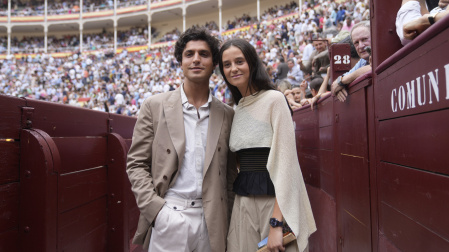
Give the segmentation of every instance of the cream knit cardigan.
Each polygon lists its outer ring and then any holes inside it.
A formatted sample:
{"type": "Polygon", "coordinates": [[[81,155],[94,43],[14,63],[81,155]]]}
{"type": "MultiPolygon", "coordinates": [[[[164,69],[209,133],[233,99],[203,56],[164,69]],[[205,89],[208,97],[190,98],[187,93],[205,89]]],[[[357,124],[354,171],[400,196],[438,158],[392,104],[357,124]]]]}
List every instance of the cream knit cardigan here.
{"type": "Polygon", "coordinates": [[[280,92],[272,90],[261,91],[255,95],[253,95],[242,98],[236,108],[231,131],[230,140],[230,147],[231,151],[235,152],[241,149],[260,147],[267,147],[271,148],[267,163],[267,168],[275,188],[276,196],[279,206],[285,220],[289,225],[296,236],[299,249],[299,251],[304,251],[308,244],[308,239],[311,234],[316,231],[316,227],[311,207],[300,168],[297,155],[294,129],[290,112],[284,95],[280,92]]]}

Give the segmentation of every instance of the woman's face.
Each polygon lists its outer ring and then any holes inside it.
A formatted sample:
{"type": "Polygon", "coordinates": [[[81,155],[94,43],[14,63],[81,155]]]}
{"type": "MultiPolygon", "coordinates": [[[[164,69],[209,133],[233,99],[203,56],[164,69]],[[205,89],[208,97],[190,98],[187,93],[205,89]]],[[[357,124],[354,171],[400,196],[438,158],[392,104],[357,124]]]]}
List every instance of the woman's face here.
{"type": "Polygon", "coordinates": [[[226,78],[230,84],[238,88],[243,97],[249,95],[249,90],[246,95],[250,76],[250,71],[249,66],[241,50],[234,46],[229,47],[231,48],[226,49],[223,53],[222,57],[223,63],[223,70],[226,78]]]}

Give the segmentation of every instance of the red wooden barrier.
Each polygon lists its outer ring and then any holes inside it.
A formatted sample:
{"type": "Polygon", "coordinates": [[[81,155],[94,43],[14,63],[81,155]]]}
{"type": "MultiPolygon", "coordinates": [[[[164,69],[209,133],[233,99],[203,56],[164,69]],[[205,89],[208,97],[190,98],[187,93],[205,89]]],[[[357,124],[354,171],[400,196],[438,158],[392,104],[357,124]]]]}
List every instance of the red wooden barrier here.
{"type": "Polygon", "coordinates": [[[25,100],[2,96],[0,100],[0,107],[2,108],[0,112],[0,200],[0,251],[18,251],[19,241],[19,191],[20,187],[19,180],[19,175],[20,147],[19,137],[21,125],[21,107],[25,107],[25,100]]]}
{"type": "Polygon", "coordinates": [[[130,251],[130,240],[136,228],[138,213],[125,171],[126,163],[126,154],[130,144],[135,118],[111,114],[46,102],[0,96],[0,105],[4,108],[0,125],[0,162],[1,166],[0,179],[0,210],[2,214],[0,218],[0,251],[27,251],[31,250],[46,251],[130,251]]]}
{"type": "Polygon", "coordinates": [[[380,15],[383,2],[385,7],[389,1],[376,1],[373,35],[373,51],[375,55],[374,72],[360,78],[350,87],[347,101],[342,103],[335,99],[313,112],[307,107],[294,112],[296,127],[298,154],[319,231],[311,237],[310,251],[449,251],[449,222],[447,216],[449,209],[449,158],[447,151],[449,144],[449,136],[447,129],[449,114],[449,17],[432,26],[412,43],[395,53],[399,39],[390,31],[397,9],[388,10],[388,15],[380,15]],[[329,131],[319,122],[328,115],[328,111],[333,111],[329,131]],[[336,249],[322,246],[330,237],[335,239],[336,249]],[[324,219],[331,223],[335,223],[336,235],[329,231],[334,226],[322,225],[324,219]],[[334,179],[333,194],[331,184],[325,184],[327,174],[334,179]],[[332,203],[336,204],[335,214],[325,211],[332,203]],[[325,162],[332,163],[333,173],[325,170],[325,162]],[[323,139],[326,134],[332,141],[323,139]],[[322,146],[331,146],[325,142],[332,143],[332,148],[322,146]],[[329,159],[329,148],[333,157],[329,159]]]}

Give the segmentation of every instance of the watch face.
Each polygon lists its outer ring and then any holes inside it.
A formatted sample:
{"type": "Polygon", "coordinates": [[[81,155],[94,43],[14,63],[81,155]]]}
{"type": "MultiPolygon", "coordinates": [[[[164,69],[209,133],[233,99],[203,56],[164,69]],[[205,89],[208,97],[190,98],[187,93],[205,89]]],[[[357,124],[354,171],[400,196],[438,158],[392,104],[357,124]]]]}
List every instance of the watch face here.
{"type": "Polygon", "coordinates": [[[274,218],[270,218],[270,225],[273,227],[279,227],[283,225],[283,223],[279,221],[274,218]]]}

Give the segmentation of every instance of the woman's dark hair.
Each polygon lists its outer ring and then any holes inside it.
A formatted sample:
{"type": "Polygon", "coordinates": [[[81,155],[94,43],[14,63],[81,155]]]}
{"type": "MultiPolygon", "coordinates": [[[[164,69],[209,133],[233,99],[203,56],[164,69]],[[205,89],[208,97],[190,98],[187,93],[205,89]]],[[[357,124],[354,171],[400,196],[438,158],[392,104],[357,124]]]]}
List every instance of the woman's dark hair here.
{"type": "Polygon", "coordinates": [[[180,63],[182,62],[182,55],[185,48],[188,42],[193,41],[205,41],[208,45],[211,51],[214,66],[218,65],[219,44],[220,44],[219,40],[211,35],[207,29],[203,28],[192,27],[188,29],[183,33],[182,33],[180,37],[175,44],[175,48],[174,55],[177,61],[180,63]]]}
{"type": "Polygon", "coordinates": [[[234,101],[237,106],[242,96],[238,88],[229,83],[229,81],[227,80],[223,70],[223,60],[222,58],[224,51],[228,49],[232,46],[239,48],[243,54],[247,63],[249,67],[250,72],[250,76],[248,85],[248,89],[252,94],[252,91],[271,90],[275,90],[275,87],[270,78],[265,68],[254,47],[246,41],[242,39],[231,39],[223,44],[220,50],[219,57],[219,68],[228,88],[231,92],[234,101]]]}

